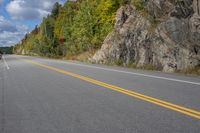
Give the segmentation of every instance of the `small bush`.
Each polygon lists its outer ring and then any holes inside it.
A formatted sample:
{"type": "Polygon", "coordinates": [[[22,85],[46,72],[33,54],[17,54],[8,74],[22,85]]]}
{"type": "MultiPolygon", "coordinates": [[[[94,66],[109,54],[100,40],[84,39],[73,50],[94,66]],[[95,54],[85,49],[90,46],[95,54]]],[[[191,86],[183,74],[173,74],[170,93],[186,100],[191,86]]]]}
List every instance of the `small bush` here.
{"type": "Polygon", "coordinates": [[[123,61],[120,59],[114,61],[114,65],[121,66],[123,66],[123,61]]]}
{"type": "Polygon", "coordinates": [[[137,68],[137,64],[133,62],[129,62],[126,66],[129,68],[137,68]]]}

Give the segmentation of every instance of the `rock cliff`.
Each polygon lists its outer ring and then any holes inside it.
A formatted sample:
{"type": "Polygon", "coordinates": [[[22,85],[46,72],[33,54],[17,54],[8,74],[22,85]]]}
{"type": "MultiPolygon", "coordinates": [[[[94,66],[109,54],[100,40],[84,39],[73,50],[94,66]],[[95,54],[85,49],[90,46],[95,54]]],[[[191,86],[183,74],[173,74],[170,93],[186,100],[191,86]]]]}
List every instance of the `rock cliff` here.
{"type": "Polygon", "coordinates": [[[105,63],[109,62],[121,61],[125,64],[135,63],[139,66],[151,65],[160,70],[167,72],[173,72],[179,70],[183,70],[195,68],[200,66],[200,0],[144,0],[144,10],[138,11],[132,4],[128,4],[121,7],[118,11],[116,17],[116,22],[115,27],[113,32],[108,35],[103,44],[100,50],[93,56],[92,61],[99,63],[105,63]]]}

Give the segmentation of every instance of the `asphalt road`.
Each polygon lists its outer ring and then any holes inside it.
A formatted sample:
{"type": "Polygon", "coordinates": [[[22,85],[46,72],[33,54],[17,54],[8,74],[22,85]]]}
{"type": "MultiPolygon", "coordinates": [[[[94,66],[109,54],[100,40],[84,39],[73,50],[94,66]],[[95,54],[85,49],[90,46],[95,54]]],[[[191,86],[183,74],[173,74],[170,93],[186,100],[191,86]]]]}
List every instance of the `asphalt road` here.
{"type": "Polygon", "coordinates": [[[146,71],[100,65],[93,65],[69,61],[63,61],[12,55],[7,55],[0,62],[0,133],[200,133],[200,77],[196,76],[186,76],[178,74],[170,74],[158,72],[146,71]]]}

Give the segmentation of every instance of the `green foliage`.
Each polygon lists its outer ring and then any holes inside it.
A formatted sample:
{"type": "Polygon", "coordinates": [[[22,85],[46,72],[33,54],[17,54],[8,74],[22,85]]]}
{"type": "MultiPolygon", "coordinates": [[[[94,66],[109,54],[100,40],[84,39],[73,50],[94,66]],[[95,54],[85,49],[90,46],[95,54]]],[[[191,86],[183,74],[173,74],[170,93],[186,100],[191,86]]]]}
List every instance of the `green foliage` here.
{"type": "Polygon", "coordinates": [[[54,5],[53,9],[52,10],[51,15],[54,19],[55,18],[59,15],[59,11],[61,7],[61,6],[57,1],[54,5]]]}
{"type": "Polygon", "coordinates": [[[82,53],[87,51],[91,51],[100,47],[107,34],[112,31],[115,21],[115,15],[117,10],[120,6],[121,0],[80,0],[76,2],[71,1],[67,1],[63,6],[56,2],[51,13],[51,14],[44,18],[40,26],[36,27],[31,33],[27,34],[20,44],[16,45],[14,49],[16,53],[22,54],[31,54],[45,56],[61,56],[74,55],[82,53]],[[60,40],[66,40],[62,44],[60,40]]]}
{"type": "Polygon", "coordinates": [[[13,47],[0,47],[0,53],[11,54],[13,53],[13,47]]]}
{"type": "Polygon", "coordinates": [[[123,5],[129,4],[130,2],[130,0],[122,0],[121,3],[123,5]]]}
{"type": "Polygon", "coordinates": [[[144,10],[145,5],[144,7],[144,1],[142,0],[132,0],[133,5],[137,8],[135,9],[142,11],[140,10],[144,10]]]}

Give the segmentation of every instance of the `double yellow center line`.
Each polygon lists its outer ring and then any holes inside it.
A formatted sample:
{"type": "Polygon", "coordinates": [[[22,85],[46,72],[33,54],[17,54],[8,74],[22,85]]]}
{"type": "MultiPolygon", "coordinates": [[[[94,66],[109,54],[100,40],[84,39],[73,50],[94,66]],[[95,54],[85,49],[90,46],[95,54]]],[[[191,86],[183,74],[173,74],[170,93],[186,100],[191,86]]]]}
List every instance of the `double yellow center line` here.
{"type": "Polygon", "coordinates": [[[82,80],[99,86],[104,87],[108,89],[116,91],[130,96],[133,97],[149,102],[163,107],[166,108],[173,110],[178,112],[195,118],[200,119],[200,112],[195,110],[180,106],[172,103],[157,99],[157,98],[152,97],[139,93],[116,86],[103,82],[87,77],[70,72],[60,69],[50,66],[33,61],[29,60],[25,60],[25,61],[38,66],[52,70],[63,74],[77,78],[82,80]]]}

